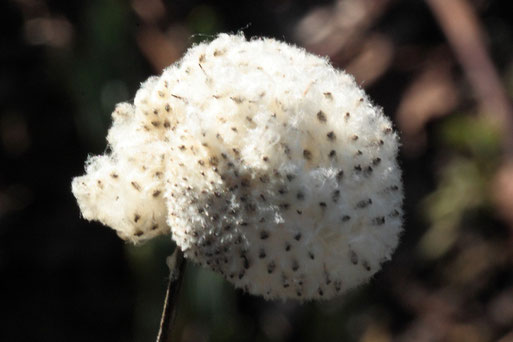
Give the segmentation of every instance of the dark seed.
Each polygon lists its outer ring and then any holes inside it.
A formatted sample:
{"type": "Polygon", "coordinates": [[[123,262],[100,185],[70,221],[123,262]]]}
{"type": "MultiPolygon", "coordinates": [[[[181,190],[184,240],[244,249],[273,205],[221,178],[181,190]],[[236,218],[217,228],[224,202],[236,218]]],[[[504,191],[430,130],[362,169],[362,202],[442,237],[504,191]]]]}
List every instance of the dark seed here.
{"type": "Polygon", "coordinates": [[[370,199],[365,200],[361,200],[361,201],[357,203],[356,208],[364,208],[370,205],[371,203],[372,205],[372,199],[368,198],[370,199]]]}
{"type": "Polygon", "coordinates": [[[243,98],[239,97],[230,97],[231,100],[238,104],[242,103],[244,100],[243,98]]]}
{"type": "Polygon", "coordinates": [[[377,217],[372,220],[372,224],[377,225],[383,225],[385,222],[385,217],[383,216],[379,217],[377,217]]]}
{"type": "Polygon", "coordinates": [[[399,211],[394,209],[389,215],[391,217],[396,217],[400,215],[399,211]]]}
{"type": "Polygon", "coordinates": [[[218,158],[215,156],[213,156],[209,158],[209,164],[212,166],[217,166],[219,162],[218,158]]]}
{"type": "Polygon", "coordinates": [[[282,144],[283,150],[284,148],[284,153],[287,155],[291,154],[290,153],[290,149],[288,145],[284,144],[282,144]]]}
{"type": "Polygon", "coordinates": [[[279,205],[281,209],[287,210],[288,209],[290,205],[287,203],[283,203],[279,205]]]}
{"type": "Polygon", "coordinates": [[[332,201],[336,203],[338,200],[340,196],[340,190],[335,190],[332,194],[332,201]]]}
{"type": "Polygon", "coordinates": [[[243,258],[243,267],[246,269],[248,269],[250,265],[249,266],[249,261],[245,255],[243,258]]]}
{"type": "Polygon", "coordinates": [[[357,254],[353,251],[350,251],[350,259],[352,264],[355,265],[358,263],[358,258],[357,254]]]}
{"type": "Polygon", "coordinates": [[[141,187],[140,186],[137,182],[133,181],[131,182],[132,188],[133,186],[135,190],[140,191],[141,191],[141,187]]]}
{"type": "Polygon", "coordinates": [[[263,259],[264,258],[266,257],[266,253],[264,249],[260,249],[259,254],[259,258],[263,259]]]}
{"type": "Polygon", "coordinates": [[[337,177],[337,181],[339,181],[339,183],[342,179],[344,174],[344,172],[345,171],[341,170],[337,173],[336,179],[337,177]]]}
{"type": "Polygon", "coordinates": [[[362,265],[367,271],[371,271],[371,268],[368,262],[367,261],[363,261],[362,264],[362,265]]]}
{"type": "Polygon", "coordinates": [[[341,289],[341,282],[339,281],[335,281],[334,284],[336,292],[339,292],[341,289]]]}
{"type": "Polygon", "coordinates": [[[292,270],[295,272],[299,269],[299,265],[297,261],[295,259],[292,264],[292,270]]]}
{"type": "Polygon", "coordinates": [[[259,178],[262,183],[267,183],[269,181],[269,177],[266,175],[264,175],[260,177],[259,178]]]}
{"type": "Polygon", "coordinates": [[[322,122],[326,122],[327,121],[325,113],[323,111],[319,111],[317,114],[317,116],[318,120],[322,122]]]}

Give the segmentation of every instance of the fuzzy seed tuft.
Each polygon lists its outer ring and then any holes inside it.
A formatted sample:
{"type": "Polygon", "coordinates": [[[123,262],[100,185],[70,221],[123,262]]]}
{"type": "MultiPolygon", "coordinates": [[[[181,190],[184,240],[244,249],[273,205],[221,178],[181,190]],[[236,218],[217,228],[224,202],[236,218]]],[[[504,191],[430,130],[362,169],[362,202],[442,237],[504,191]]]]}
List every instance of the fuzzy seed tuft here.
{"type": "Polygon", "coordinates": [[[86,175],[73,179],[72,188],[84,218],[98,221],[115,229],[121,238],[136,243],[169,233],[187,258],[218,272],[237,287],[269,299],[329,299],[369,280],[391,256],[398,243],[402,225],[402,190],[401,173],[397,164],[398,138],[390,122],[357,85],[352,76],[333,68],[326,59],[308,53],[304,50],[272,39],[255,39],[248,41],[241,35],[221,34],[213,42],[194,45],[180,61],[143,83],[132,104],[120,103],[112,113],[113,123],[107,137],[109,149],[106,154],[89,158],[86,164],[86,175]]]}

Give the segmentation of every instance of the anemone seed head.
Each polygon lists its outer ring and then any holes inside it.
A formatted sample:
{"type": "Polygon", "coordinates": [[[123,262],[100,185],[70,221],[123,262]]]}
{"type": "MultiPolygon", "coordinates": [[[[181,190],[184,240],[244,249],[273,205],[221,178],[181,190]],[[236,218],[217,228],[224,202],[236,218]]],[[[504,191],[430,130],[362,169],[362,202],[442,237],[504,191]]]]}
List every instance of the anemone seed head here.
{"type": "Polygon", "coordinates": [[[113,124],[107,138],[112,152],[88,159],[85,175],[74,179],[72,186],[84,218],[99,221],[113,228],[124,239],[136,242],[171,232],[173,238],[186,257],[218,272],[237,287],[266,298],[327,299],[368,280],[391,255],[397,244],[402,225],[402,181],[396,158],[399,142],[390,122],[357,85],[351,76],[332,67],[327,60],[273,39],[245,40],[244,36],[221,34],[213,42],[196,45],[177,63],[165,69],[160,77],[152,77],[142,84],[133,104],[119,103],[113,114],[113,124]]]}

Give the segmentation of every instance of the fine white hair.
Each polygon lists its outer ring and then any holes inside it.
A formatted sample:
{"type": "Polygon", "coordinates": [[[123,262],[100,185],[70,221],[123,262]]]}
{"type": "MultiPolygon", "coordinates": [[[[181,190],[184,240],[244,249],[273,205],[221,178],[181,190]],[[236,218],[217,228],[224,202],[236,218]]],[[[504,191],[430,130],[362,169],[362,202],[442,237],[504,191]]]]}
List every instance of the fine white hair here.
{"type": "Polygon", "coordinates": [[[397,245],[402,226],[402,190],[401,173],[396,160],[399,142],[390,122],[358,86],[352,76],[331,66],[327,59],[313,55],[300,48],[272,39],[256,39],[248,41],[241,35],[220,34],[214,41],[193,46],[180,61],[169,67],[158,77],[152,77],[142,84],[133,104],[119,103],[113,114],[113,124],[107,138],[111,152],[89,159],[86,164],[86,175],[73,179],[72,189],[85,219],[99,221],[113,228],[124,239],[136,242],[171,232],[174,240],[188,258],[220,273],[237,287],[266,298],[327,299],[369,280],[391,256],[397,245]]]}

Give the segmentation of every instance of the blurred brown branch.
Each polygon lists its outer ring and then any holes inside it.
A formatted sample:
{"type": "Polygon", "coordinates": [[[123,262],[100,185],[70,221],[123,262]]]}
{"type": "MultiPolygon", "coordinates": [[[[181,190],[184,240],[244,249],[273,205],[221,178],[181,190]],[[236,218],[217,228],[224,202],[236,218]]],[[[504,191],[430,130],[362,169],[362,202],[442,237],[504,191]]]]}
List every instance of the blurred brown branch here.
{"type": "Polygon", "coordinates": [[[474,91],[482,112],[492,117],[504,130],[504,149],[509,157],[513,156],[513,121],[511,105],[506,95],[497,72],[486,50],[480,21],[467,0],[426,0],[442,28],[474,91]]]}
{"type": "MultiPolygon", "coordinates": [[[[308,13],[297,25],[295,34],[297,38],[306,49],[320,55],[329,55],[332,61],[336,64],[345,64],[359,52],[362,47],[361,43],[376,20],[385,13],[387,8],[391,0],[344,0],[342,1],[336,1],[335,4],[317,8],[308,13]]],[[[363,48],[369,48],[368,45],[363,48]]],[[[376,48],[381,48],[381,45],[376,48]]]]}
{"type": "Polygon", "coordinates": [[[155,72],[159,73],[165,68],[171,65],[179,59],[187,47],[190,34],[186,28],[178,23],[174,24],[166,22],[166,5],[160,0],[133,0],[131,4],[135,14],[139,17],[141,25],[136,34],[136,40],[138,47],[151,65],[155,72]]]}

